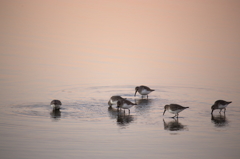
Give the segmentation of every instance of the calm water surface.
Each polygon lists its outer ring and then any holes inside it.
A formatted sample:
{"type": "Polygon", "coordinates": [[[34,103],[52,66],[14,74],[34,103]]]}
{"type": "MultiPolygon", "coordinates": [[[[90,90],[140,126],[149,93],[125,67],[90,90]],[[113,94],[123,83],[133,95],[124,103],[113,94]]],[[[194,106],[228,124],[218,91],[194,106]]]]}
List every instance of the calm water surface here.
{"type": "Polygon", "coordinates": [[[239,159],[240,153],[240,85],[240,36],[239,32],[240,24],[240,1],[226,1],[212,0],[207,3],[201,0],[191,1],[68,1],[38,1],[24,0],[0,1],[0,36],[0,159],[84,159],[129,159],[144,159],[175,158],[194,159],[239,159]],[[107,105],[109,98],[114,95],[120,95],[138,104],[131,108],[131,114],[117,113],[115,108],[109,109],[107,105]],[[171,103],[176,103],[190,108],[181,112],[178,119],[171,118],[173,114],[166,113],[162,115],[164,106],[171,103]],[[234,102],[227,107],[226,115],[220,115],[217,109],[211,117],[211,107],[214,102],[220,99],[234,102]],[[138,95],[134,97],[134,88],[139,85],[146,85],[156,90],[149,95],[149,99],[143,99],[138,95]],[[50,103],[54,98],[62,101],[63,107],[60,112],[51,112],[50,103]]]}
{"type": "Polygon", "coordinates": [[[156,91],[150,94],[148,99],[141,99],[141,96],[133,97],[135,85],[96,86],[84,85],[77,85],[58,88],[48,93],[53,97],[56,96],[62,100],[63,108],[60,112],[54,113],[49,106],[50,100],[14,104],[6,101],[1,104],[0,131],[1,136],[0,148],[1,158],[20,158],[24,159],[49,157],[54,158],[144,158],[148,157],[155,158],[161,157],[166,158],[238,158],[240,145],[239,140],[240,130],[239,123],[240,125],[239,108],[240,100],[238,99],[239,93],[224,89],[201,88],[195,87],[160,85],[151,85],[156,91]],[[131,114],[117,113],[116,108],[109,109],[107,103],[111,95],[120,95],[138,104],[137,106],[131,108],[131,114]],[[213,103],[219,97],[234,101],[227,109],[226,114],[220,115],[217,110],[212,117],[210,113],[210,108],[213,103]],[[167,112],[162,116],[164,104],[177,103],[191,107],[180,113],[180,117],[176,119],[169,118],[173,115],[167,112]]]}

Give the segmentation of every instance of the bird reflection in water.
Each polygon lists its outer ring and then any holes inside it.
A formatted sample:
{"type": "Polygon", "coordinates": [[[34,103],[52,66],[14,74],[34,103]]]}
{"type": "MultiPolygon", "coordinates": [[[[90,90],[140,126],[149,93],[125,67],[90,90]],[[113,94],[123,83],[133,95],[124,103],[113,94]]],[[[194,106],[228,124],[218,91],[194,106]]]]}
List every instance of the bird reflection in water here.
{"type": "Polygon", "coordinates": [[[225,115],[225,112],[223,116],[222,114],[217,115],[213,115],[212,113],[211,118],[212,122],[214,123],[216,127],[224,127],[228,125],[228,123],[227,119],[225,115]]]}
{"type": "Polygon", "coordinates": [[[119,109],[115,108],[111,106],[109,106],[108,109],[109,117],[112,119],[116,119],[119,113],[119,109]]]}
{"type": "Polygon", "coordinates": [[[117,123],[117,125],[121,126],[122,127],[126,126],[133,121],[134,121],[134,119],[133,115],[132,115],[125,113],[123,112],[125,111],[116,108],[110,107],[108,107],[108,112],[111,119],[116,119],[117,123]]]}
{"type": "Polygon", "coordinates": [[[59,120],[61,117],[61,111],[58,109],[53,109],[50,113],[52,119],[57,120],[59,120]]]}
{"type": "Polygon", "coordinates": [[[128,115],[123,114],[119,114],[117,117],[117,124],[120,126],[126,126],[134,120],[134,119],[133,115],[128,114],[128,115]]]}
{"type": "Polygon", "coordinates": [[[187,128],[187,126],[181,124],[178,120],[178,118],[176,119],[174,118],[173,120],[169,122],[165,122],[165,121],[163,118],[164,128],[166,130],[171,131],[175,131],[186,130],[187,128]]]}

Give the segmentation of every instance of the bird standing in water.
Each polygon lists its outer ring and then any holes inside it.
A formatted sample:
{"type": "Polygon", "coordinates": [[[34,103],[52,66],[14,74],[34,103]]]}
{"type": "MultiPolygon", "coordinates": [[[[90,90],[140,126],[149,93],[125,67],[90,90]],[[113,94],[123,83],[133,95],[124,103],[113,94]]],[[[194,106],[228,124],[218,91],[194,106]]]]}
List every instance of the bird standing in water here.
{"type": "Polygon", "coordinates": [[[220,113],[219,111],[220,114],[223,108],[224,110],[224,114],[226,110],[226,107],[231,103],[233,102],[229,101],[229,102],[222,100],[217,100],[216,102],[215,100],[214,106],[213,104],[211,108],[212,110],[211,114],[213,114],[213,111],[216,109],[220,109],[220,113]]]}
{"type": "Polygon", "coordinates": [[[121,96],[112,96],[108,102],[109,107],[111,107],[113,105],[117,105],[117,102],[123,99],[121,96]]]}
{"type": "MultiPolygon", "coordinates": [[[[130,113],[130,109],[128,108],[130,108],[135,105],[138,105],[134,103],[133,103],[130,101],[126,99],[121,99],[123,100],[119,100],[117,103],[117,107],[121,109],[121,108],[124,109],[128,109],[129,110],[129,115],[130,113]]],[[[124,111],[125,113],[125,110],[124,111]]]]}
{"type": "Polygon", "coordinates": [[[188,107],[184,107],[180,105],[176,104],[171,104],[169,105],[165,105],[163,115],[164,115],[166,110],[168,110],[169,113],[175,114],[176,115],[171,118],[173,118],[177,117],[178,119],[178,114],[185,109],[190,108],[188,107]]]}
{"type": "Polygon", "coordinates": [[[61,106],[62,104],[60,100],[55,100],[57,99],[53,100],[52,100],[50,104],[53,109],[53,110],[57,110],[61,109],[61,106]]]}
{"type": "Polygon", "coordinates": [[[145,86],[141,85],[143,86],[139,86],[135,87],[135,94],[134,95],[135,97],[137,92],[142,95],[142,99],[143,97],[143,95],[147,95],[147,99],[148,98],[148,94],[152,92],[153,91],[155,91],[149,88],[150,87],[145,86]]]}

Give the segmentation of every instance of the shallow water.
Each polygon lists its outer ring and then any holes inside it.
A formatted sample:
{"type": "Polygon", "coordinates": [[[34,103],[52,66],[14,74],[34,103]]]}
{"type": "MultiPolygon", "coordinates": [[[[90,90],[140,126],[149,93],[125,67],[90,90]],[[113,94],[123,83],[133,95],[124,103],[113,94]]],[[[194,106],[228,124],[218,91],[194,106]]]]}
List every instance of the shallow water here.
{"type": "Polygon", "coordinates": [[[234,158],[238,159],[240,155],[240,119],[239,114],[240,98],[240,36],[239,32],[240,24],[240,1],[226,1],[213,0],[207,3],[201,0],[191,1],[84,1],[36,1],[28,0],[22,1],[13,0],[9,1],[0,1],[0,36],[0,159],[30,159],[55,158],[59,159],[92,158],[102,159],[115,158],[137,158],[141,159],[178,158],[194,159],[211,158],[234,158]],[[138,104],[130,109],[130,114],[116,111],[116,108],[108,108],[108,99],[114,95],[120,95],[138,104]],[[190,108],[181,112],[178,119],[170,118],[174,115],[167,112],[163,115],[164,104],[176,103],[190,108]],[[219,114],[217,109],[211,117],[211,106],[218,99],[233,101],[227,108],[226,114],[219,114]],[[141,99],[140,95],[134,96],[134,88],[140,85],[146,85],[156,90],[150,94],[148,99],[141,99]],[[51,112],[50,103],[54,99],[60,99],[64,107],[59,111],[51,112]]]}
{"type": "Polygon", "coordinates": [[[170,86],[150,86],[157,90],[151,93],[148,100],[138,95],[134,98],[134,86],[126,85],[120,85],[118,86],[79,86],[68,88],[53,92],[53,94],[61,94],[58,96],[65,96],[65,100],[62,100],[63,108],[58,112],[52,112],[49,102],[1,105],[0,129],[1,136],[0,149],[2,158],[42,158],[46,157],[61,158],[65,158],[69,157],[78,158],[144,158],[148,157],[155,158],[174,158],[178,157],[183,158],[238,158],[240,145],[239,140],[240,125],[239,111],[238,107],[240,102],[237,98],[238,94],[236,91],[231,94],[227,91],[222,91],[205,88],[184,87],[170,86]],[[131,108],[130,114],[121,112],[117,112],[116,108],[108,108],[107,102],[111,95],[120,95],[139,105],[131,108]],[[229,105],[225,114],[219,114],[217,109],[212,117],[210,113],[211,100],[219,96],[232,96],[233,103],[229,105]],[[163,116],[163,106],[170,103],[178,103],[185,106],[191,107],[181,112],[178,119],[171,118],[172,114],[167,113],[163,116]],[[66,91],[76,95],[71,99],[67,99],[65,95],[66,91]]]}

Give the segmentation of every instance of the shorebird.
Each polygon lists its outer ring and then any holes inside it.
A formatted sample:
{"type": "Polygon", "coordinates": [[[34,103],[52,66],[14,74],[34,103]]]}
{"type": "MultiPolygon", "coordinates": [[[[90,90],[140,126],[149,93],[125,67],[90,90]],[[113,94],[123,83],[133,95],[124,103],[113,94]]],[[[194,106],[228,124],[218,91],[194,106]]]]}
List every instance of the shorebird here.
{"type": "Polygon", "coordinates": [[[135,87],[135,94],[134,95],[135,97],[137,92],[142,95],[142,99],[143,97],[143,95],[147,95],[147,99],[148,98],[148,94],[152,92],[153,91],[155,91],[149,88],[150,87],[145,86],[141,85],[143,86],[139,86],[135,87]]]}
{"type": "Polygon", "coordinates": [[[117,105],[117,103],[118,101],[124,99],[120,96],[112,96],[108,102],[109,107],[111,107],[113,105],[117,105]]]}
{"type": "MultiPolygon", "coordinates": [[[[129,110],[129,115],[130,113],[130,109],[128,108],[130,108],[135,105],[138,105],[134,103],[133,103],[130,101],[126,99],[121,99],[123,100],[119,100],[117,103],[117,107],[121,109],[121,108],[124,109],[128,109],[129,110]]],[[[124,111],[125,113],[125,110],[124,111]]]]}
{"type": "Polygon", "coordinates": [[[53,109],[53,110],[57,110],[61,109],[61,106],[62,104],[60,100],[55,100],[57,99],[53,100],[52,100],[50,104],[53,109]]]}
{"type": "Polygon", "coordinates": [[[233,103],[231,101],[229,102],[222,100],[217,100],[216,102],[215,100],[214,106],[213,104],[211,108],[212,110],[211,114],[213,114],[213,111],[216,109],[220,109],[220,113],[219,111],[220,114],[223,108],[224,110],[224,114],[226,110],[226,107],[231,103],[233,103]]]}
{"type": "Polygon", "coordinates": [[[169,113],[175,114],[176,115],[171,118],[175,118],[177,116],[178,119],[178,114],[182,111],[187,108],[190,108],[188,107],[184,107],[180,105],[176,104],[171,104],[169,105],[165,105],[163,115],[164,115],[166,110],[168,110],[169,113]]]}

